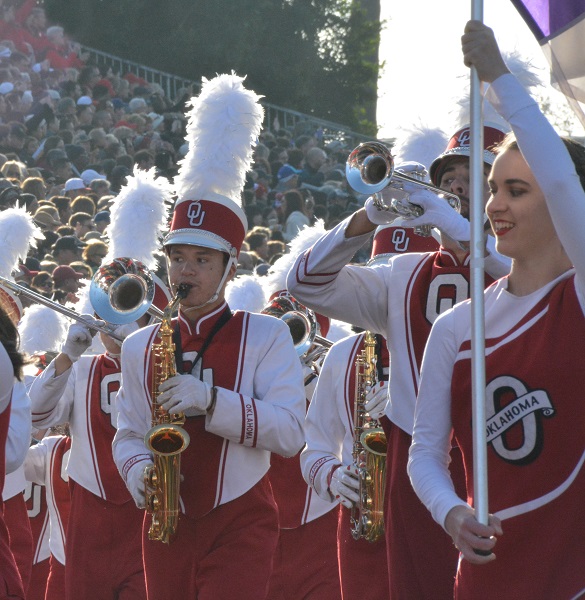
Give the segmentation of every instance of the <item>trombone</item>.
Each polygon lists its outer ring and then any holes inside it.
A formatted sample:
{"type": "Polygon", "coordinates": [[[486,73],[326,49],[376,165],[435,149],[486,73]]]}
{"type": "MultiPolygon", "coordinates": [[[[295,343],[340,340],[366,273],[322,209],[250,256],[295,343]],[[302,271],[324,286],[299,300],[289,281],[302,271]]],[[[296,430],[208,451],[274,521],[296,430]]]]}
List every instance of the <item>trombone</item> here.
{"type": "Polygon", "coordinates": [[[117,340],[122,342],[123,338],[114,333],[114,328],[106,324],[101,326],[93,322],[89,322],[76,312],[29,289],[1,276],[0,277],[0,286],[8,289],[17,295],[25,297],[38,303],[46,306],[64,315],[85,325],[89,328],[96,331],[100,331],[117,340]]]}
{"type": "MultiPolygon", "coordinates": [[[[461,208],[461,202],[458,196],[436,187],[421,180],[427,172],[418,172],[416,178],[394,171],[394,158],[386,146],[379,142],[367,142],[358,145],[350,154],[346,163],[346,177],[350,186],[359,193],[372,195],[374,205],[380,210],[388,211],[405,218],[415,218],[421,216],[424,212],[422,207],[409,201],[410,194],[404,190],[404,183],[412,183],[429,190],[444,198],[455,211],[460,212],[461,208]],[[383,200],[380,192],[388,187],[398,191],[387,205],[383,200]]],[[[415,232],[426,237],[431,235],[431,226],[426,225],[415,228],[415,232]]]]}
{"type": "Polygon", "coordinates": [[[320,360],[323,359],[333,342],[317,334],[317,322],[314,312],[302,305],[291,296],[286,294],[274,298],[267,306],[262,309],[261,313],[270,315],[280,319],[288,326],[295,349],[302,363],[311,368],[318,374],[320,367],[320,360]]]}
{"type": "Polygon", "coordinates": [[[155,283],[149,270],[142,262],[126,257],[119,257],[97,269],[90,283],[89,298],[93,309],[100,319],[106,321],[106,325],[98,325],[89,322],[76,312],[68,308],[6,278],[0,276],[0,285],[17,294],[44,305],[64,315],[85,325],[93,330],[102,332],[121,342],[125,339],[116,334],[113,326],[133,322],[147,313],[158,320],[162,319],[163,312],[153,305],[155,290],[155,283]]]}
{"type": "Polygon", "coordinates": [[[89,291],[89,298],[92,306],[101,319],[117,325],[129,323],[138,319],[147,313],[161,321],[164,313],[153,304],[155,292],[155,283],[150,271],[142,262],[128,257],[119,257],[100,267],[94,275],[91,281],[89,291]]]}

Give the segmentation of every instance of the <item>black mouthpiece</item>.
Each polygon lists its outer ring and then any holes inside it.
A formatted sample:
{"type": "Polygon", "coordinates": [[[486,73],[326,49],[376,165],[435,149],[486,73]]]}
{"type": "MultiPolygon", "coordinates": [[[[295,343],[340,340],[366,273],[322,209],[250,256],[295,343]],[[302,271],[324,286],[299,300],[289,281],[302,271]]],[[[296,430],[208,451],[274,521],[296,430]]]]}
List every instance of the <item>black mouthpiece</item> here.
{"type": "Polygon", "coordinates": [[[188,284],[184,283],[182,283],[178,285],[176,290],[177,296],[183,299],[187,297],[192,286],[188,284]]]}

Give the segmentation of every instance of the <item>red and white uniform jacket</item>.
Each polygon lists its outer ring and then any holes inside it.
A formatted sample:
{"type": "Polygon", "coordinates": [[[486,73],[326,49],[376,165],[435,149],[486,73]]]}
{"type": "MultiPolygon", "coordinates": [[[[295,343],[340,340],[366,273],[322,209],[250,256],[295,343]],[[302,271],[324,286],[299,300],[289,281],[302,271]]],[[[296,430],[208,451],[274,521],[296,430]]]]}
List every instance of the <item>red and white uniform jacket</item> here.
{"type": "MultiPolygon", "coordinates": [[[[3,346],[0,343],[0,487],[4,489],[6,465],[6,442],[8,435],[14,379],[12,364],[3,346]]],[[[16,595],[24,598],[24,592],[22,588],[22,582],[12,553],[9,546],[9,536],[3,515],[3,511],[0,511],[0,581],[8,595],[16,595]]]]}
{"type": "Polygon", "coordinates": [[[49,545],[50,529],[49,515],[47,503],[46,490],[45,486],[27,481],[24,491],[24,496],[27,508],[33,539],[33,565],[48,559],[51,553],[49,545]]]}
{"type": "MultiPolygon", "coordinates": [[[[217,506],[239,497],[257,483],[269,470],[271,452],[293,457],[304,444],[302,424],[305,411],[305,400],[302,371],[287,325],[279,319],[263,315],[237,311],[217,333],[192,374],[217,387],[217,401],[212,415],[189,417],[184,426],[190,435],[191,443],[181,455],[181,468],[184,478],[180,489],[185,513],[195,517],[204,515],[217,506]]],[[[136,331],[124,341],[122,352],[123,384],[116,399],[118,429],[113,444],[114,458],[124,479],[133,467],[142,469],[151,458],[144,446],[144,436],[152,425],[152,345],[157,342],[158,324],[136,331]]],[[[220,307],[203,316],[195,323],[190,323],[180,313],[179,322],[185,372],[189,372],[200,348],[218,319],[228,307],[224,302],[220,307]]]]}
{"type": "Polygon", "coordinates": [[[115,423],[111,405],[121,383],[120,360],[107,354],[96,355],[84,355],[67,371],[56,378],[54,364],[50,364],[44,371],[37,376],[30,389],[34,427],[41,429],[69,421],[71,436],[71,453],[67,468],[68,475],[77,483],[97,496],[116,504],[123,504],[131,499],[124,483],[120,478],[112,457],[111,445],[115,432],[115,423]]]}
{"type": "MultiPolygon", "coordinates": [[[[31,434],[31,402],[25,384],[15,379],[12,394],[9,429],[8,436],[6,443],[6,473],[9,474],[16,471],[21,467],[23,463],[30,444],[31,434]]],[[[24,486],[18,487],[24,481],[24,477],[21,472],[20,481],[17,485],[16,480],[12,478],[15,483],[17,491],[23,492],[24,486]]],[[[16,492],[9,495],[3,494],[5,500],[14,496],[16,492]]]]}
{"type": "MultiPolygon", "coordinates": [[[[279,524],[281,529],[293,529],[312,521],[324,515],[335,507],[331,502],[321,499],[305,481],[301,473],[300,458],[300,453],[289,459],[277,454],[272,455],[269,475],[274,497],[278,507],[279,515],[279,524]]],[[[307,409],[310,405],[310,399],[314,393],[317,379],[313,379],[304,387],[307,398],[307,409]]],[[[309,370],[305,367],[305,373],[309,370]]]]}
{"type": "Polygon", "coordinates": [[[64,436],[48,436],[30,448],[25,461],[25,473],[27,480],[37,485],[45,487],[50,523],[50,534],[49,545],[51,553],[61,564],[65,565],[65,540],[70,508],[70,496],[66,466],[69,459],[71,444],[71,438],[64,436]]]}
{"type": "MultiPolygon", "coordinates": [[[[388,263],[367,267],[348,265],[353,256],[367,240],[370,234],[352,238],[344,237],[349,218],[318,240],[312,248],[299,255],[287,278],[287,288],[293,296],[310,308],[331,318],[338,319],[382,335],[387,341],[391,361],[389,419],[411,436],[421,363],[425,344],[434,320],[443,312],[458,302],[469,297],[469,255],[460,263],[452,252],[443,248],[437,252],[400,254],[390,258],[388,263]]],[[[507,262],[497,255],[490,255],[485,258],[486,271],[502,275],[507,273],[507,262]]],[[[485,277],[489,284],[493,279],[485,277]]]]}
{"type": "MultiPolygon", "coordinates": [[[[324,361],[314,395],[305,420],[305,429],[306,445],[301,454],[301,467],[304,478],[320,497],[331,503],[333,499],[328,489],[332,470],[336,465],[353,463],[354,413],[354,406],[356,390],[356,358],[363,349],[364,333],[347,337],[337,342],[330,348],[324,361]]],[[[387,358],[385,350],[379,360],[383,360],[382,379],[387,379],[387,358]]]]}

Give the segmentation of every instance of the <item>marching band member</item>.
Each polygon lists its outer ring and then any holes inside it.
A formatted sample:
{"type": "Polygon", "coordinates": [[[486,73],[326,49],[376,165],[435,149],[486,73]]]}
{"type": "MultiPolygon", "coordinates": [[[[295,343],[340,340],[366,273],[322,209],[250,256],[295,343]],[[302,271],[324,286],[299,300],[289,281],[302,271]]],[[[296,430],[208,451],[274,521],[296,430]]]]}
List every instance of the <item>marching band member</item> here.
{"type": "Polygon", "coordinates": [[[262,109],[255,94],[243,88],[243,79],[234,75],[222,75],[204,82],[200,96],[193,101],[187,128],[189,149],[175,182],[178,195],[170,230],[164,241],[171,287],[187,286],[187,295],[181,299],[178,317],[174,319],[176,376],[163,376],[157,391],[152,389],[152,364],[160,365],[150,351],[157,340],[158,326],[147,327],[128,337],[122,348],[123,382],[117,398],[118,427],[113,446],[115,461],[138,507],[145,507],[144,477],[154,458],[145,448],[144,437],[152,426],[152,396],[166,413],[183,413],[190,443],[181,455],[181,514],[176,535],[167,545],[147,538],[151,517],[145,519],[143,551],[148,598],[158,600],[176,597],[176,583],[169,584],[169,573],[180,583],[183,596],[203,599],[230,598],[236,585],[238,598],[256,600],[266,596],[278,534],[278,516],[267,475],[272,452],[292,457],[303,445],[304,394],[301,369],[287,326],[276,318],[242,311],[232,313],[224,298],[226,283],[235,276],[238,255],[248,226],[239,201],[262,120],[262,109]]]}
{"type": "MultiPolygon", "coordinates": [[[[279,514],[279,540],[274,559],[274,566],[267,600],[294,600],[298,599],[337,600],[341,599],[337,551],[337,535],[338,505],[321,498],[306,484],[301,473],[300,452],[293,457],[286,458],[276,454],[272,455],[269,475],[279,514]]],[[[290,251],[275,262],[264,279],[269,301],[280,296],[294,300],[286,293],[286,276],[296,256],[309,247],[325,232],[323,221],[318,220],[314,226],[303,228],[290,243],[290,251]]],[[[307,341],[307,348],[297,350],[305,353],[300,358],[304,374],[306,407],[309,407],[317,383],[321,360],[318,365],[306,364],[304,358],[316,347],[307,341]]],[[[329,319],[310,312],[316,335],[326,338],[329,333],[329,319]]]]}
{"type": "Polygon", "coordinates": [[[45,589],[42,598],[46,600],[59,600],[66,597],[65,582],[65,539],[69,518],[71,500],[68,483],[69,480],[66,469],[71,447],[71,438],[67,435],[53,435],[44,436],[39,443],[34,444],[30,447],[24,464],[25,474],[27,481],[45,489],[49,518],[49,527],[50,569],[45,584],[45,589]]]}
{"type": "MultiPolygon", "coordinates": [[[[363,350],[364,333],[360,333],[338,341],[331,347],[323,364],[320,377],[305,422],[306,445],[301,455],[301,466],[305,479],[320,498],[331,506],[343,505],[338,519],[337,538],[342,595],[345,600],[362,597],[365,585],[373,598],[388,598],[388,573],[385,537],[371,543],[364,539],[354,540],[350,528],[350,510],[358,499],[356,487],[359,483],[352,470],[355,426],[353,420],[356,389],[356,360],[363,350]]],[[[387,262],[391,255],[400,252],[418,252],[439,246],[434,239],[414,235],[411,229],[382,226],[377,228],[372,245],[372,257],[368,264],[387,262]]],[[[375,385],[367,394],[365,407],[371,417],[377,419],[387,428],[389,424],[383,412],[387,402],[387,389],[389,362],[385,340],[378,334],[376,341],[377,368],[375,385]]]]}
{"type": "MultiPolygon", "coordinates": [[[[23,358],[18,349],[18,336],[16,327],[1,304],[0,306],[0,463],[0,485],[3,489],[6,466],[6,446],[11,410],[11,402],[15,379],[19,380],[22,376],[23,358]]],[[[15,560],[10,548],[9,534],[4,519],[3,511],[0,511],[0,591],[3,596],[23,600],[25,596],[23,585],[15,560]]]]}
{"type": "Polygon", "coordinates": [[[51,553],[49,543],[49,515],[45,487],[28,481],[24,491],[24,496],[31,529],[33,544],[33,551],[31,575],[27,596],[28,600],[44,600],[48,580],[50,573],[50,561],[51,553]]]}
{"type": "MultiPolygon", "coordinates": [[[[67,597],[89,599],[122,598],[135,600],[144,599],[146,595],[141,553],[141,529],[143,513],[137,509],[114,464],[111,447],[116,425],[113,401],[120,386],[121,372],[120,342],[100,330],[99,336],[106,351],[98,355],[85,354],[94,339],[91,332],[83,323],[73,322],[61,351],[43,372],[37,376],[30,389],[33,411],[33,425],[39,429],[69,422],[71,434],[71,448],[67,468],[71,492],[71,507],[65,547],[65,584],[67,597]]],[[[131,257],[149,267],[156,265],[154,252],[158,245],[158,237],[166,224],[165,201],[170,201],[170,192],[165,180],[155,179],[154,171],[137,171],[122,190],[112,208],[109,251],[102,265],[108,270],[110,257],[131,257]],[[135,227],[132,235],[128,235],[129,224],[135,227]]],[[[153,303],[159,308],[166,306],[170,297],[165,285],[155,282],[156,291],[153,303]]],[[[147,322],[150,316],[144,315],[135,322],[118,326],[115,333],[123,337],[147,322]]]]}
{"type": "MultiPolygon", "coordinates": [[[[432,323],[441,312],[469,296],[469,255],[459,242],[470,239],[468,216],[469,164],[468,127],[452,136],[445,151],[433,162],[436,185],[460,196],[463,214],[458,214],[445,200],[412,184],[404,184],[412,203],[422,205],[425,211],[422,216],[400,222],[390,211],[378,210],[372,197],[359,210],[321,238],[314,246],[299,257],[288,275],[287,283],[289,291],[307,306],[331,317],[349,321],[366,330],[386,337],[390,358],[390,400],[386,413],[391,423],[388,432],[385,526],[390,598],[410,600],[451,598],[457,555],[448,536],[428,515],[412,490],[406,470],[407,459],[411,438],[420,365],[426,340],[432,323]],[[441,248],[435,252],[401,254],[391,258],[387,264],[364,266],[347,264],[376,228],[394,220],[394,226],[409,227],[428,225],[436,226],[441,232],[441,248]]],[[[494,157],[488,148],[503,137],[503,132],[493,127],[484,129],[486,174],[494,157]]],[[[486,250],[486,271],[493,276],[506,274],[508,266],[507,261],[486,250]]],[[[324,480],[338,472],[338,462],[332,462],[324,480]]],[[[381,194],[386,197],[394,192],[387,187],[381,194]]],[[[413,168],[420,169],[420,165],[406,165],[397,169],[413,168]]],[[[454,454],[452,464],[461,467],[454,454]]]]}
{"type": "MultiPolygon", "coordinates": [[[[32,482],[27,469],[30,458],[31,449],[29,447],[23,468],[26,484],[24,493],[33,541],[32,571],[27,596],[28,600],[54,600],[65,597],[64,583],[65,545],[65,532],[70,503],[70,497],[66,473],[61,460],[64,453],[59,450],[53,454],[53,477],[43,478],[42,483],[32,482]],[[50,511],[47,500],[49,496],[50,511]]],[[[32,360],[25,366],[24,373],[25,383],[29,388],[34,379],[58,353],[66,338],[69,322],[65,316],[47,306],[33,303],[24,310],[24,314],[18,326],[22,351],[32,360]]],[[[42,439],[45,432],[33,429],[33,440],[42,439]]]]}
{"type": "Polygon", "coordinates": [[[585,586],[582,501],[585,495],[585,416],[582,393],[585,381],[582,363],[585,335],[585,228],[585,149],[574,141],[560,138],[534,101],[509,70],[501,56],[493,32],[479,21],[468,22],[462,40],[465,65],[476,67],[479,79],[490,84],[485,95],[514,131],[499,147],[489,180],[491,193],[486,210],[496,237],[497,250],[512,259],[512,271],[485,291],[485,356],[488,505],[492,514],[487,525],[479,523],[472,507],[476,502],[471,417],[471,303],[461,303],[435,321],[424,356],[408,473],[419,496],[462,553],[455,586],[456,599],[529,598],[536,600],[583,597],[585,586]],[[466,492],[455,493],[447,466],[451,438],[460,446],[468,482],[466,492]]]}
{"type": "MultiPolygon", "coordinates": [[[[12,396],[9,430],[6,445],[6,475],[2,492],[2,497],[4,504],[4,519],[10,535],[10,547],[16,561],[25,593],[27,592],[31,576],[33,557],[33,544],[32,533],[23,492],[26,487],[23,464],[31,437],[31,406],[24,381],[24,374],[23,381],[15,381],[12,396]]],[[[5,279],[13,280],[12,275],[27,255],[30,247],[35,245],[40,232],[24,208],[11,208],[0,213],[0,240],[2,240],[2,251],[0,255],[0,273],[5,279]]],[[[20,299],[4,288],[1,295],[3,304],[10,307],[10,316],[15,325],[20,321],[23,311],[20,299]]]]}

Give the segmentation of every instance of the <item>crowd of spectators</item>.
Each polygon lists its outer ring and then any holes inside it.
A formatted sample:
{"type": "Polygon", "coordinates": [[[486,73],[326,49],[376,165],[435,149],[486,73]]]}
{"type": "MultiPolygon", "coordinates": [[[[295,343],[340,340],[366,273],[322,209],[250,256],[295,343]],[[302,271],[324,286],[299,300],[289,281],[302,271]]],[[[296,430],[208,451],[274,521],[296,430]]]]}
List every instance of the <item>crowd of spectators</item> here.
{"type": "MultiPolygon", "coordinates": [[[[15,205],[25,206],[45,236],[15,276],[19,282],[61,303],[75,301],[80,279],[91,278],[108,250],[109,209],[133,169],[155,169],[158,175],[172,180],[188,148],[185,142],[185,105],[194,92],[189,88],[180,89],[176,98],[167,98],[162,88],[130,73],[114,73],[111,68],[93,65],[77,43],[68,38],[61,26],[48,23],[44,7],[33,0],[0,0],[0,211],[15,205]]],[[[241,258],[240,272],[266,273],[301,228],[321,218],[329,229],[360,206],[345,181],[345,163],[350,150],[339,141],[324,142],[320,134],[302,122],[291,130],[277,126],[263,132],[254,152],[253,169],[249,172],[242,200],[249,222],[249,231],[241,258]]]]}

